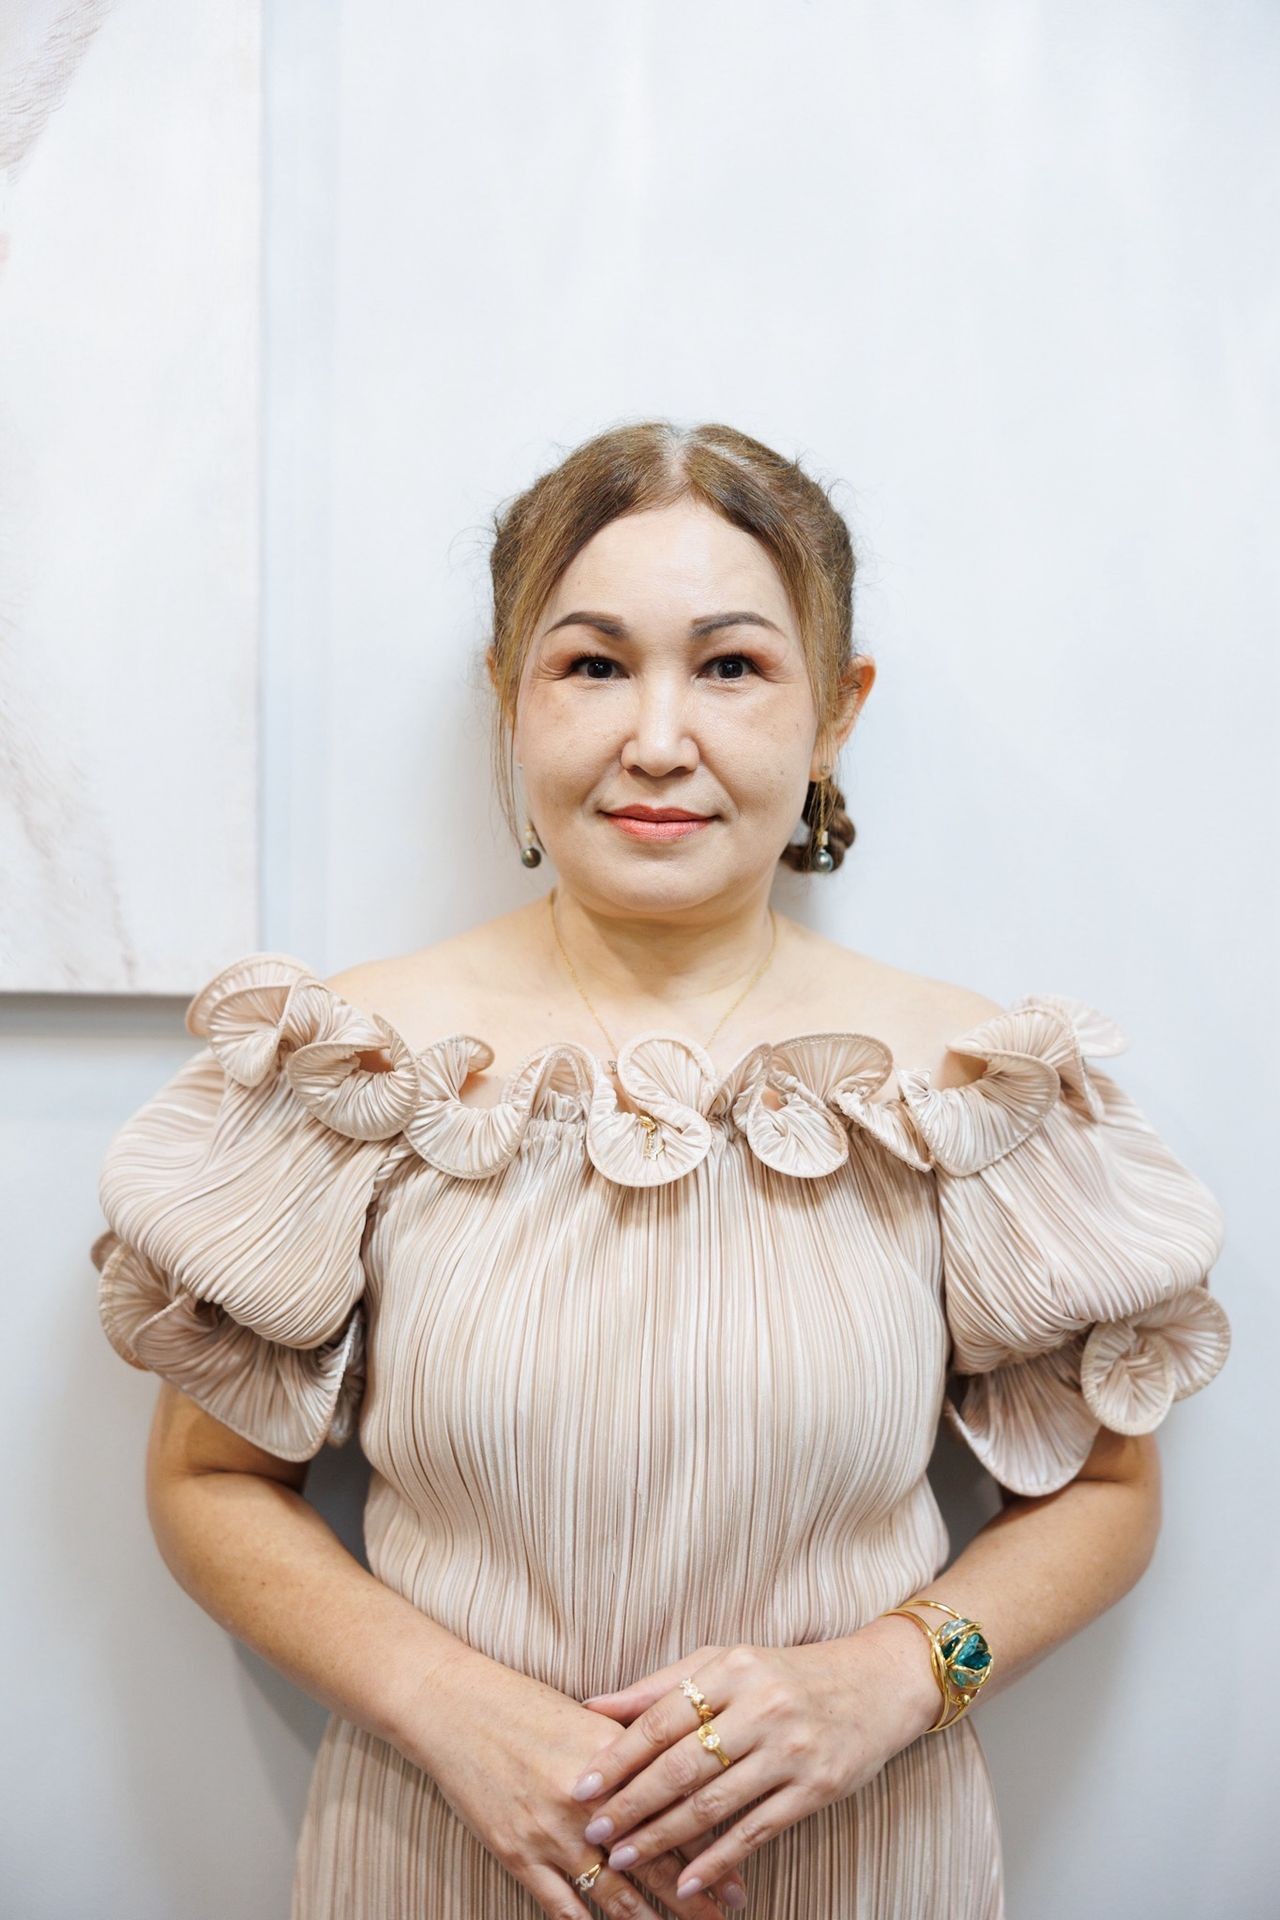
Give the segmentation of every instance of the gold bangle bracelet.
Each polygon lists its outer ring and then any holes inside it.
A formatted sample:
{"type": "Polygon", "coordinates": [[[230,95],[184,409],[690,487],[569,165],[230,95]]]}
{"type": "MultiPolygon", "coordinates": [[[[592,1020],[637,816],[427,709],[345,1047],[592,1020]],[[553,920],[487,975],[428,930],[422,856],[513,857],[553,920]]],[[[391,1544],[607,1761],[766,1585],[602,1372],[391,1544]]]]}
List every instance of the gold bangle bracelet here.
{"type": "Polygon", "coordinates": [[[887,1611],[879,1617],[899,1615],[911,1619],[929,1641],[932,1668],[943,1702],[938,1720],[925,1731],[936,1732],[952,1725],[967,1711],[993,1669],[994,1657],[979,1622],[934,1599],[914,1599],[887,1611]],[[933,1606],[950,1617],[935,1628],[910,1609],[919,1606],[933,1606]]]}

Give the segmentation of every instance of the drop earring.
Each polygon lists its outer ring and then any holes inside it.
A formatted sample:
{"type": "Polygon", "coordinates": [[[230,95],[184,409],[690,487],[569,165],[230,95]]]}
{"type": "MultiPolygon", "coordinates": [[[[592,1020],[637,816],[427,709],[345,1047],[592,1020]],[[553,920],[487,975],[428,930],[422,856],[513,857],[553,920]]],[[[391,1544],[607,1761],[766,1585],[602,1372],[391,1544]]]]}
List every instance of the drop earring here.
{"type": "MultiPolygon", "coordinates": [[[[542,861],[542,852],[536,842],[536,831],[531,819],[526,815],[523,843],[520,852],[521,863],[528,869],[536,868],[542,861]]],[[[522,772],[522,763],[517,762],[517,770],[522,772]]]]}
{"type": "MultiPolygon", "coordinates": [[[[828,828],[823,818],[816,836],[816,847],[810,862],[812,869],[824,873],[830,873],[835,867],[834,858],[828,847],[828,828]]],[[[818,814],[821,819],[825,804],[824,786],[832,767],[825,762],[820,769],[819,780],[815,798],[818,803],[818,814]]]]}

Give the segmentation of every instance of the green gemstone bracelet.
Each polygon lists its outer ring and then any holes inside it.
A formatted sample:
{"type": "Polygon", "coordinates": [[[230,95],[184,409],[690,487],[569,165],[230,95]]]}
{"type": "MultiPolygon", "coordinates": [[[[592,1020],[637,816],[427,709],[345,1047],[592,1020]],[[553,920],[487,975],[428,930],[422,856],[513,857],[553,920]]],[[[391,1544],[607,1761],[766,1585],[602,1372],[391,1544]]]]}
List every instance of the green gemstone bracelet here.
{"type": "Polygon", "coordinates": [[[934,1675],[942,1695],[943,1705],[938,1720],[926,1731],[935,1732],[953,1724],[969,1707],[992,1671],[993,1655],[979,1623],[934,1599],[918,1599],[886,1611],[881,1617],[899,1615],[913,1620],[929,1641],[934,1675]],[[910,1609],[917,1606],[934,1606],[950,1617],[935,1628],[910,1609]]]}

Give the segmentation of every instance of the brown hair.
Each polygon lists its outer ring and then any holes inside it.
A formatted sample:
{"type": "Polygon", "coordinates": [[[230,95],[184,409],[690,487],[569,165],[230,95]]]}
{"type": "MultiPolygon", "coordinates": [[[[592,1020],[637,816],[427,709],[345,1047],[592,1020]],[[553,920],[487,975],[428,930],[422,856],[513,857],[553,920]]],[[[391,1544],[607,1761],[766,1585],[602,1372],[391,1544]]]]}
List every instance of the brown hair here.
{"type": "MultiPolygon", "coordinates": [[[[850,690],[861,687],[861,659],[852,646],[853,589],[856,561],[848,527],[821,485],[792,461],[726,424],[706,424],[683,429],[662,420],[615,427],[587,440],[495,514],[490,562],[493,594],[493,636],[487,652],[497,697],[494,718],[494,756],[497,787],[507,824],[518,838],[511,747],[517,690],[535,625],[565,569],[600,528],[629,513],[670,505],[686,496],[709,506],[764,545],[783,579],[800,633],[821,726],[833,725],[850,690]]],[[[810,870],[818,830],[825,823],[832,862],[838,867],[856,832],[839,786],[831,777],[808,785],[802,817],[811,830],[807,842],[786,845],[779,857],[799,872],[810,870]]]]}

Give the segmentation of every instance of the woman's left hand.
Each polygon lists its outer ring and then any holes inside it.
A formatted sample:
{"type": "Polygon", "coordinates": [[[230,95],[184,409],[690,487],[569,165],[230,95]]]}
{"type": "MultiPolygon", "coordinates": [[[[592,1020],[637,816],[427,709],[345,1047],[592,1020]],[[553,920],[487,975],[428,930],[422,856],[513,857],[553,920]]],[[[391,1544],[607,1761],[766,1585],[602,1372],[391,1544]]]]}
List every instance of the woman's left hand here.
{"type": "Polygon", "coordinates": [[[687,1864],[677,1890],[681,1895],[711,1885],[790,1825],[857,1790],[936,1719],[939,1700],[926,1649],[910,1622],[880,1618],[842,1639],[782,1647],[759,1646],[705,1647],[615,1693],[597,1695],[581,1703],[629,1723],[602,1746],[570,1793],[585,1805],[584,1840],[611,1847],[609,1865],[622,1870],[699,1838],[748,1802],[759,1803],[687,1864]],[[691,1675],[714,1711],[714,1725],[733,1764],[727,1766],[697,1738],[697,1711],[678,1683],[691,1675]],[[918,1644],[905,1643],[898,1625],[918,1644]]]}

